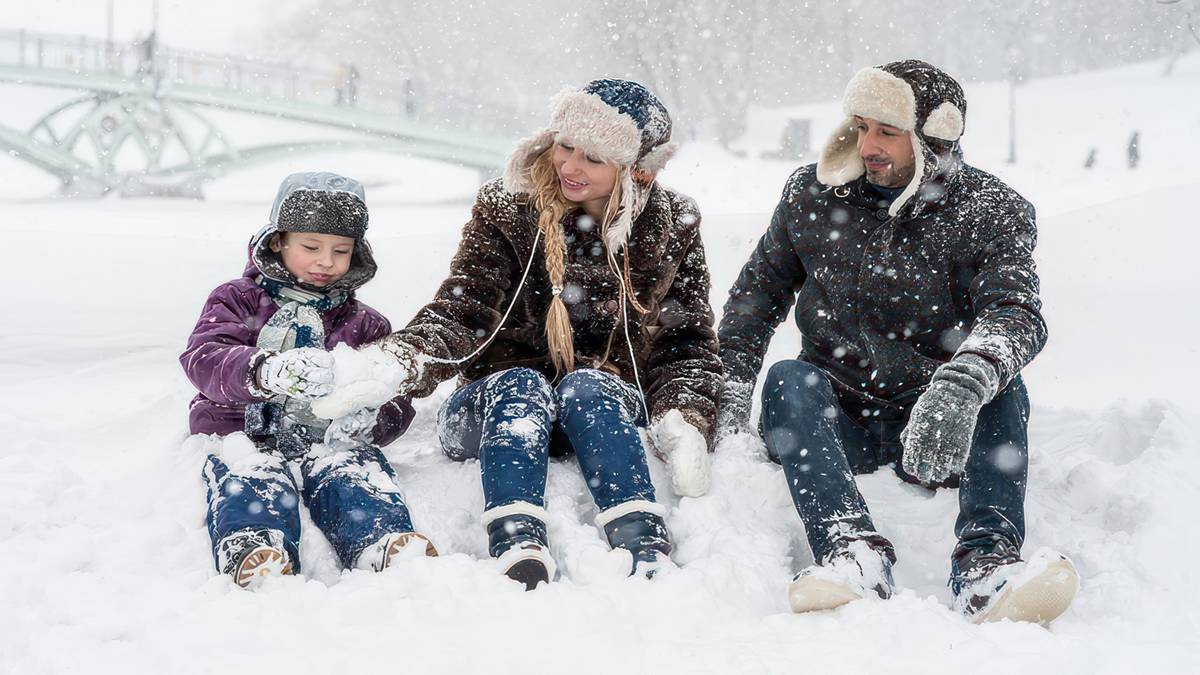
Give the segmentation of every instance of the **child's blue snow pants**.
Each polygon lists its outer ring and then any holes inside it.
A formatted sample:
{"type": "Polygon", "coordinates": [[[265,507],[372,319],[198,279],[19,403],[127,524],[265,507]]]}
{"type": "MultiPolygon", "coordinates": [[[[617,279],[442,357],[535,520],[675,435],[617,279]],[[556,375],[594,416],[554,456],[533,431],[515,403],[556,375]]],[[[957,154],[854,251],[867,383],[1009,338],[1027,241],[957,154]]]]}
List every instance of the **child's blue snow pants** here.
{"type": "Polygon", "coordinates": [[[209,455],[204,471],[208,492],[209,511],[207,521],[216,559],[217,545],[224,537],[242,530],[277,530],[283,533],[285,546],[296,571],[300,571],[300,520],[298,508],[301,494],[314,522],[330,542],[345,567],[352,566],[361,552],[386,534],[414,531],[408,509],[400,493],[394,471],[378,447],[362,446],[350,451],[333,451],[320,444],[293,463],[272,449],[261,449],[259,454],[238,463],[235,472],[217,456],[209,455]],[[298,492],[291,469],[298,468],[302,489],[298,492]]]}

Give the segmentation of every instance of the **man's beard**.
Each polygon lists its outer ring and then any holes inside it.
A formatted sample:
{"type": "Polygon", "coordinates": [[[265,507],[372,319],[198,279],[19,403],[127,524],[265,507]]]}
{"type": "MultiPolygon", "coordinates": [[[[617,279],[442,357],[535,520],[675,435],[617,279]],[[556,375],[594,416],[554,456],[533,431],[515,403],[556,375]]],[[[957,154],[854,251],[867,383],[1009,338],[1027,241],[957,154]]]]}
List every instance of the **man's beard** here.
{"type": "Polygon", "coordinates": [[[868,182],[881,187],[895,188],[907,186],[911,181],[915,172],[915,163],[904,167],[898,167],[893,161],[885,171],[876,173],[866,170],[866,178],[868,182]]]}

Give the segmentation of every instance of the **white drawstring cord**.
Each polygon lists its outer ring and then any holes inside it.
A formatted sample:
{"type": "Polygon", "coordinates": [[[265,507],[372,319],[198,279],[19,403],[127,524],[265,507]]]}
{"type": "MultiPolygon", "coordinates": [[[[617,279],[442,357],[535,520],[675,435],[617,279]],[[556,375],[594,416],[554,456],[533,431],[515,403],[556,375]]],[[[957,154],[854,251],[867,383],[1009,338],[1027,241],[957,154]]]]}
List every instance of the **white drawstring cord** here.
{"type": "MultiPolygon", "coordinates": [[[[459,365],[467,362],[479,355],[497,336],[509,317],[524,286],[536,255],[541,233],[540,227],[535,233],[535,238],[531,248],[531,252],[520,281],[505,312],[495,330],[478,348],[468,355],[459,359],[442,359],[437,357],[422,355],[423,359],[433,363],[452,365],[459,365]]],[[[613,269],[620,283],[622,316],[622,325],[634,375],[639,398],[648,424],[650,420],[650,414],[645,398],[636,361],[636,357],[629,332],[628,317],[628,300],[626,293],[632,293],[631,286],[626,286],[628,282],[618,268],[613,269]]],[[[610,263],[615,263],[611,251],[609,251],[610,263]]]]}
{"type": "Polygon", "coordinates": [[[625,289],[625,280],[623,276],[618,273],[618,277],[622,283],[622,296],[621,300],[623,329],[631,360],[631,364],[635,378],[635,382],[642,407],[645,414],[647,426],[651,423],[650,415],[643,391],[637,366],[636,359],[629,332],[627,317],[628,303],[627,299],[624,295],[625,289]]]}
{"type": "Polygon", "coordinates": [[[452,365],[460,365],[474,358],[490,345],[505,324],[518,299],[532,266],[536,254],[541,232],[540,227],[535,233],[535,238],[531,249],[531,253],[526,265],[521,279],[511,299],[508,307],[494,331],[477,349],[470,354],[460,359],[443,359],[431,356],[421,355],[423,359],[434,363],[452,365]]]}

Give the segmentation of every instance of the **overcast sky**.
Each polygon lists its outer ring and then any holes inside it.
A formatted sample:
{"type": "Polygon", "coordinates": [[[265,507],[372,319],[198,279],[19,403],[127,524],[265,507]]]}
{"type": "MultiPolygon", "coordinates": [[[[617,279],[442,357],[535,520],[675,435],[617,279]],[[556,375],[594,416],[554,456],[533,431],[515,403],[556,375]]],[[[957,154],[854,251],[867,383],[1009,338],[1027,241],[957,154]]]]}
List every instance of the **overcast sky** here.
{"type": "MultiPolygon", "coordinates": [[[[236,53],[250,51],[243,42],[255,39],[272,19],[274,11],[284,8],[289,12],[295,11],[295,3],[266,0],[159,0],[159,36],[162,43],[176,47],[199,50],[236,53]]],[[[107,29],[108,6],[112,4],[114,19],[113,31],[115,41],[126,41],[146,34],[152,25],[154,0],[33,0],[3,0],[0,4],[0,29],[24,29],[43,32],[77,34],[104,37],[107,29]]]]}

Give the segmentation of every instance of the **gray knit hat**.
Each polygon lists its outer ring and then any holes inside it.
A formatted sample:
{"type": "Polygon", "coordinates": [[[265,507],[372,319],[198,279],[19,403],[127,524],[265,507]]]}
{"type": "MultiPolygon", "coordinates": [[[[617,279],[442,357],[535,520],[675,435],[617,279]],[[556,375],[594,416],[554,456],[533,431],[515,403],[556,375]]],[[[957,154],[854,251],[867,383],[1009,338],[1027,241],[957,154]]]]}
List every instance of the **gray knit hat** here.
{"type": "Polygon", "coordinates": [[[365,202],[365,189],[358,181],[330,172],[304,172],[288,175],[281,184],[272,208],[271,221],[279,232],[306,232],[337,235],[360,239],[364,237],[368,224],[368,214],[365,202]]]}
{"type": "Polygon", "coordinates": [[[365,236],[368,220],[364,188],[360,182],[331,172],[302,172],[289,175],[281,184],[272,207],[270,222],[253,237],[250,244],[250,259],[261,273],[272,280],[304,286],[286,268],[279,254],[271,250],[271,239],[278,232],[330,234],[353,238],[355,242],[349,272],[329,287],[307,289],[322,292],[337,290],[356,290],[372,278],[378,269],[371,248],[365,236]]]}

